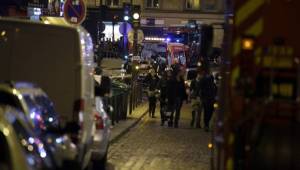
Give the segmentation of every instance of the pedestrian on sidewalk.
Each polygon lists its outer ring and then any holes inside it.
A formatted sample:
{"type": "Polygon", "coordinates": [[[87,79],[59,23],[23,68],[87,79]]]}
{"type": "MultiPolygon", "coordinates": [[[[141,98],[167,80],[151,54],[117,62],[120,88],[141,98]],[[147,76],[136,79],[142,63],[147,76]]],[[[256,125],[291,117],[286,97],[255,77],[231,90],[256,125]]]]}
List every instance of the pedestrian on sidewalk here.
{"type": "Polygon", "coordinates": [[[184,70],[182,67],[178,66],[174,66],[173,69],[173,74],[172,79],[168,81],[167,89],[168,91],[168,105],[172,107],[172,112],[169,124],[168,123],[169,127],[173,126],[173,120],[174,122],[174,127],[177,128],[179,123],[180,115],[181,108],[184,100],[187,100],[187,96],[185,87],[184,78],[184,70]],[[174,116],[174,111],[175,113],[175,119],[174,116]]]}
{"type": "Polygon", "coordinates": [[[171,71],[165,71],[162,73],[162,77],[159,82],[160,98],[160,108],[161,122],[161,126],[163,126],[165,121],[166,121],[165,112],[166,114],[167,108],[167,85],[168,79],[169,81],[172,75],[171,71]]]}
{"type": "Polygon", "coordinates": [[[191,93],[190,93],[192,109],[192,119],[190,125],[192,127],[194,127],[194,124],[196,124],[196,128],[201,128],[200,124],[201,120],[202,106],[200,95],[200,90],[201,80],[203,76],[202,74],[204,74],[199,70],[198,70],[196,78],[194,78],[191,82],[190,89],[191,93]]]}
{"type": "Polygon", "coordinates": [[[145,80],[148,85],[149,85],[148,89],[148,93],[149,109],[149,117],[155,118],[155,112],[157,99],[158,85],[159,79],[156,73],[153,69],[151,69],[149,74],[146,76],[145,80]]]}
{"type": "Polygon", "coordinates": [[[215,83],[214,82],[214,78],[213,76],[208,69],[205,69],[203,78],[201,79],[200,90],[201,98],[203,106],[204,112],[204,117],[205,131],[209,131],[209,123],[211,119],[214,109],[214,105],[217,92],[217,87],[215,83]]]}

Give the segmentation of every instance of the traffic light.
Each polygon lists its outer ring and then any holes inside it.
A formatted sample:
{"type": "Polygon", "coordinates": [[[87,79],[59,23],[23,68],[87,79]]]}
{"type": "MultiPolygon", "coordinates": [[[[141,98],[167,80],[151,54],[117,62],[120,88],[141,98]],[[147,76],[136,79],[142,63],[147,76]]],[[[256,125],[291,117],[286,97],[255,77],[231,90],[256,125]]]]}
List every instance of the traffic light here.
{"type": "Polygon", "coordinates": [[[131,12],[132,16],[132,22],[133,28],[138,28],[140,27],[141,11],[140,6],[138,5],[133,5],[132,8],[132,14],[131,12]]]}
{"type": "Polygon", "coordinates": [[[123,3],[124,14],[123,19],[125,22],[129,22],[131,18],[131,4],[129,3],[123,3]]]}

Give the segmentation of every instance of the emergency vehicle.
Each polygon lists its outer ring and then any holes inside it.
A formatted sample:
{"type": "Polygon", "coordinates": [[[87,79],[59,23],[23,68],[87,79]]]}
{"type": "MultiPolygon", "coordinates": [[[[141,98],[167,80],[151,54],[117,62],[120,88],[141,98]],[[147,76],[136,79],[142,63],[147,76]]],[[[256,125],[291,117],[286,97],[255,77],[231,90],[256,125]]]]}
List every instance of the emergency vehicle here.
{"type": "Polygon", "coordinates": [[[225,57],[222,72],[222,80],[219,92],[219,97],[218,104],[214,104],[217,110],[213,141],[208,146],[211,150],[211,169],[222,170],[259,170],[300,169],[300,96],[300,37],[299,35],[300,25],[297,18],[300,10],[300,0],[228,0],[226,4],[227,8],[226,14],[225,39],[224,43],[225,57]]]}

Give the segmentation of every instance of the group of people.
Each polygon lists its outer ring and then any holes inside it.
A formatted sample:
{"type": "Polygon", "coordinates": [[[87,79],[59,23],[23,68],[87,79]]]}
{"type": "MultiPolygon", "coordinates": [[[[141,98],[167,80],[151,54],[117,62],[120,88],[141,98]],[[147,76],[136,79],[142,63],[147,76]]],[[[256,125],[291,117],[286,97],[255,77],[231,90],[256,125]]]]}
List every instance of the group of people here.
{"type": "Polygon", "coordinates": [[[184,101],[188,101],[190,97],[193,108],[191,126],[194,126],[196,123],[196,127],[200,128],[200,124],[202,109],[204,112],[204,118],[205,130],[209,131],[209,122],[212,116],[214,108],[213,105],[214,105],[217,89],[217,88],[214,82],[214,77],[210,74],[208,70],[198,69],[197,76],[191,83],[189,95],[187,93],[184,76],[185,74],[185,69],[177,65],[176,65],[170,69],[168,69],[161,74],[159,77],[154,70],[151,70],[149,74],[147,75],[145,80],[148,85],[149,114],[149,116],[155,118],[155,112],[157,100],[160,102],[160,106],[161,126],[168,122],[168,126],[178,128],[181,113],[181,109],[184,101]]]}

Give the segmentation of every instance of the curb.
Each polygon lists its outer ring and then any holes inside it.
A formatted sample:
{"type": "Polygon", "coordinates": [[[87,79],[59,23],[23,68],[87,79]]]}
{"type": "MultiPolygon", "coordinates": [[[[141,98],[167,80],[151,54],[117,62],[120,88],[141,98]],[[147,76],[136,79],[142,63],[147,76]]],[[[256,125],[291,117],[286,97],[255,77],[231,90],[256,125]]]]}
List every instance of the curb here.
{"type": "Polygon", "coordinates": [[[138,118],[129,126],[124,129],[121,133],[117,135],[109,141],[111,145],[112,144],[116,142],[124,135],[128,132],[131,130],[129,129],[131,129],[137,125],[148,112],[148,109],[138,118]]]}

